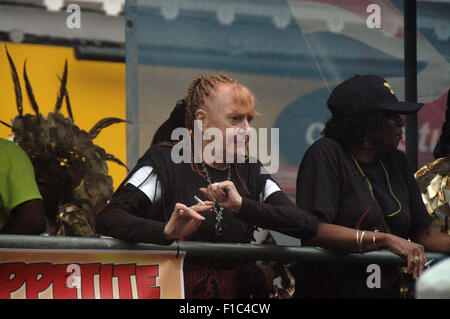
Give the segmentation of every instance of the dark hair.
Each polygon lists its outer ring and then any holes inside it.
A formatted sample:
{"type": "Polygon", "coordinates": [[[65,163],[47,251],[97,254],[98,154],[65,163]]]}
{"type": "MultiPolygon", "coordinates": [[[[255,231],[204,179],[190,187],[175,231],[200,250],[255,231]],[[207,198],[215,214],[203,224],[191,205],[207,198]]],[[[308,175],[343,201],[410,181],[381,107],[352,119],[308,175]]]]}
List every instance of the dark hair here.
{"type": "Polygon", "coordinates": [[[167,144],[173,144],[179,141],[171,140],[171,135],[173,130],[179,127],[185,127],[186,106],[186,102],[184,99],[178,101],[175,107],[172,111],[169,118],[157,129],[153,138],[151,145],[162,144],[166,143],[167,144]]]}
{"type": "Polygon", "coordinates": [[[374,112],[352,116],[336,117],[331,118],[326,124],[322,134],[326,137],[332,138],[340,144],[344,146],[355,144],[362,144],[366,141],[374,145],[378,144],[378,136],[387,126],[387,120],[391,118],[400,119],[400,116],[395,112],[382,110],[374,112]]]}

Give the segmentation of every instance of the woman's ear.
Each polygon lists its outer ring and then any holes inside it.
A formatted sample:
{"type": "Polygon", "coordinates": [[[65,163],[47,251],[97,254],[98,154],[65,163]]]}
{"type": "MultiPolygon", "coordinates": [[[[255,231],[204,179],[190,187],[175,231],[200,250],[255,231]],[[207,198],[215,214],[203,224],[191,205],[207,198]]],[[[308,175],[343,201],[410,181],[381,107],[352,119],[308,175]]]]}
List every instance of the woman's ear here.
{"type": "Polygon", "coordinates": [[[206,122],[205,124],[206,117],[207,119],[206,113],[204,109],[198,108],[195,114],[195,119],[200,126],[201,131],[204,131],[206,122]]]}

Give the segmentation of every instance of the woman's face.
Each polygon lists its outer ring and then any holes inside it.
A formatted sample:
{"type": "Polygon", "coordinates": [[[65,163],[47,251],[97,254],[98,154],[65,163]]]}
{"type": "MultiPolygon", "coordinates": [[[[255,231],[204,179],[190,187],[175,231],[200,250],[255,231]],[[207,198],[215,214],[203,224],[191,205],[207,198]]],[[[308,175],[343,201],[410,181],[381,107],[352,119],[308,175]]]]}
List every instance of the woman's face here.
{"type": "Polygon", "coordinates": [[[381,133],[376,136],[377,143],[376,143],[379,150],[381,152],[389,151],[397,148],[401,139],[402,139],[403,133],[402,127],[404,126],[404,121],[402,117],[396,112],[390,112],[386,114],[386,125],[384,129],[381,133]]]}
{"type": "Polygon", "coordinates": [[[216,89],[215,94],[210,95],[205,101],[205,105],[196,111],[196,119],[202,121],[202,131],[204,132],[210,128],[215,128],[221,131],[223,138],[222,148],[221,152],[225,163],[226,158],[235,158],[237,154],[245,154],[246,145],[248,144],[248,136],[253,118],[257,114],[254,108],[253,101],[253,97],[249,99],[250,103],[246,103],[246,105],[236,105],[235,90],[230,84],[222,84],[216,89]],[[238,138],[239,135],[244,138],[238,138]],[[230,134],[232,132],[235,134],[230,134]]]}

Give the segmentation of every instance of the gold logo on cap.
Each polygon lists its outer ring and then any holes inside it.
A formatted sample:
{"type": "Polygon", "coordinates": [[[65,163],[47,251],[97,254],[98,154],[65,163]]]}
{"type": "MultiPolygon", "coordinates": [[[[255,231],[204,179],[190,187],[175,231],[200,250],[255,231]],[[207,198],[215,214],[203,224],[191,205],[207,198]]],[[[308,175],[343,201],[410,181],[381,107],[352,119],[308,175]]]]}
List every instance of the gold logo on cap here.
{"type": "Polygon", "coordinates": [[[387,82],[384,82],[384,86],[387,87],[390,91],[390,93],[394,95],[394,92],[390,86],[387,82]]]}

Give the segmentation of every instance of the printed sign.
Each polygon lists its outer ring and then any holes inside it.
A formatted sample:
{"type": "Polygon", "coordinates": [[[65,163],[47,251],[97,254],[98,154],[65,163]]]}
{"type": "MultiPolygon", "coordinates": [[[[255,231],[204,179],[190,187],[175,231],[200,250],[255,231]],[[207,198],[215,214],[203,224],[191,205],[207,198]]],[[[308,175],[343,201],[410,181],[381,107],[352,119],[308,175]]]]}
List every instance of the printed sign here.
{"type": "Polygon", "coordinates": [[[50,250],[28,249],[0,249],[0,299],[177,299],[184,298],[183,263],[185,253],[180,253],[178,258],[174,252],[166,251],[117,251],[95,250],[50,250]]]}

